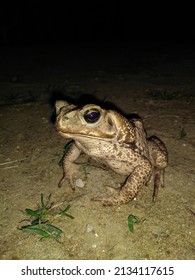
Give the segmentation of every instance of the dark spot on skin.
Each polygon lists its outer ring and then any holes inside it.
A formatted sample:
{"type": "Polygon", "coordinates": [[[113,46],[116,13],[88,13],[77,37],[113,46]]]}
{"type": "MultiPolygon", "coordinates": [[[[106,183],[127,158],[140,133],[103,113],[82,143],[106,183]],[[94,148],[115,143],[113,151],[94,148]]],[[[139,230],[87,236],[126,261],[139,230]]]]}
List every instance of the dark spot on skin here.
{"type": "Polygon", "coordinates": [[[113,150],[116,151],[117,149],[117,147],[115,143],[113,146],[113,150]]]}
{"type": "Polygon", "coordinates": [[[129,143],[130,148],[135,151],[138,151],[138,148],[135,142],[136,141],[129,143]]]}
{"type": "Polygon", "coordinates": [[[113,126],[113,122],[111,118],[109,116],[108,119],[108,124],[111,126],[113,126]]]}

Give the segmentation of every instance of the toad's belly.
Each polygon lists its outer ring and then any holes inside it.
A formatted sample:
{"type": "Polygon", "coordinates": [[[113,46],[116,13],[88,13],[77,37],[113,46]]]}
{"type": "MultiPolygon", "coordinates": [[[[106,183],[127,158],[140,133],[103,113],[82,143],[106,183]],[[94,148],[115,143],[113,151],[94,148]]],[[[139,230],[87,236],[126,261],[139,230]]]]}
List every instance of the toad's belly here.
{"type": "Polygon", "coordinates": [[[124,162],[120,161],[108,160],[106,163],[107,167],[108,166],[114,171],[119,174],[123,175],[127,175],[131,174],[136,166],[134,166],[136,165],[130,162],[124,162]]]}
{"type": "Polygon", "coordinates": [[[126,175],[127,176],[131,174],[136,166],[133,163],[125,162],[114,160],[107,159],[106,161],[105,159],[103,160],[101,159],[96,157],[92,157],[93,159],[94,160],[101,164],[102,164],[108,167],[118,174],[122,175],[126,175]]]}

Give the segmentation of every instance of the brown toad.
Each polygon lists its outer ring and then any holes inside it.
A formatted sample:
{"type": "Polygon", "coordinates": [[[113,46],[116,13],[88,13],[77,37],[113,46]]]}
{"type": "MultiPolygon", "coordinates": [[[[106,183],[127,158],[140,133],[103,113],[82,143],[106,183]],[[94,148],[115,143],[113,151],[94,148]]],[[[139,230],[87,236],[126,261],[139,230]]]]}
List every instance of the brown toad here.
{"type": "Polygon", "coordinates": [[[86,154],[95,160],[104,164],[109,167],[118,174],[126,175],[127,179],[119,190],[115,190],[116,194],[107,198],[95,198],[94,200],[102,201],[103,205],[118,205],[127,203],[135,198],[142,186],[148,183],[149,179],[153,176],[154,182],[153,200],[155,200],[159,186],[164,186],[164,170],[167,165],[167,151],[165,146],[158,137],[147,138],[142,121],[138,119],[128,120],[116,111],[103,109],[97,105],[89,104],[82,108],[78,108],[74,105],[68,103],[64,101],[56,101],[56,129],[63,137],[73,139],[74,142],[65,156],[63,166],[64,175],[58,184],[60,188],[65,179],[68,179],[74,191],[73,174],[75,167],[74,161],[78,158],[81,152],[86,154]]]}

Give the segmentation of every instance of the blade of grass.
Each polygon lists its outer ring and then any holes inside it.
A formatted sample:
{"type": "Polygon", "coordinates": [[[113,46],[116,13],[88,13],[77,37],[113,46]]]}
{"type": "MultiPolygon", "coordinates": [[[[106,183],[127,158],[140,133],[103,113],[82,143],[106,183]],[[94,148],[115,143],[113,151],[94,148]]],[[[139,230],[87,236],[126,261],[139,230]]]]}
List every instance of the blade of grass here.
{"type": "Polygon", "coordinates": [[[41,207],[44,208],[45,208],[43,196],[43,193],[41,193],[41,207]]]}
{"type": "Polygon", "coordinates": [[[186,131],[185,130],[183,126],[180,131],[180,139],[182,139],[186,137],[187,135],[186,131]]]}
{"type": "Polygon", "coordinates": [[[70,219],[74,219],[74,216],[70,215],[66,213],[59,215],[62,216],[66,216],[70,218],[70,219]]]}
{"type": "Polygon", "coordinates": [[[50,193],[47,200],[45,207],[47,207],[47,209],[50,209],[54,203],[55,202],[50,203],[51,197],[52,194],[50,193]]]}
{"type": "Polygon", "coordinates": [[[46,238],[47,238],[51,237],[50,233],[47,232],[41,229],[37,228],[33,227],[35,226],[30,227],[32,226],[28,226],[24,228],[20,228],[23,230],[37,234],[42,236],[46,238]]]}
{"type": "Polygon", "coordinates": [[[23,227],[20,229],[27,231],[28,231],[41,235],[46,238],[53,236],[55,237],[59,237],[63,231],[58,228],[50,224],[35,224],[37,225],[32,225],[23,227]]]}
{"type": "Polygon", "coordinates": [[[56,234],[54,235],[58,237],[61,235],[62,232],[63,231],[58,228],[50,224],[42,224],[41,223],[40,228],[52,234],[56,234]]]}
{"type": "Polygon", "coordinates": [[[72,206],[68,205],[64,210],[58,213],[60,216],[66,216],[72,219],[74,219],[74,217],[73,216],[68,214],[67,212],[70,208],[72,206]]]}

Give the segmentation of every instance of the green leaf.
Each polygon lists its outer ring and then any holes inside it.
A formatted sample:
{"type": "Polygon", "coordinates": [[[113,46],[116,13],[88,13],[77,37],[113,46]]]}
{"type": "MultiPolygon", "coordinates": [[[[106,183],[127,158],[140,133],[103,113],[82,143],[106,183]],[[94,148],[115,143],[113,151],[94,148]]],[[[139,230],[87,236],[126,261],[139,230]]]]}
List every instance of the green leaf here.
{"type": "Polygon", "coordinates": [[[135,232],[134,231],[134,225],[135,223],[139,223],[140,222],[139,218],[133,215],[129,215],[128,218],[128,227],[131,233],[135,232]]]}
{"type": "Polygon", "coordinates": [[[37,218],[31,222],[31,226],[33,226],[39,224],[40,218],[37,218]]]}
{"type": "Polygon", "coordinates": [[[39,217],[39,213],[38,212],[40,211],[36,210],[35,211],[30,209],[25,209],[25,211],[28,215],[36,217],[39,217]]]}

